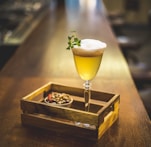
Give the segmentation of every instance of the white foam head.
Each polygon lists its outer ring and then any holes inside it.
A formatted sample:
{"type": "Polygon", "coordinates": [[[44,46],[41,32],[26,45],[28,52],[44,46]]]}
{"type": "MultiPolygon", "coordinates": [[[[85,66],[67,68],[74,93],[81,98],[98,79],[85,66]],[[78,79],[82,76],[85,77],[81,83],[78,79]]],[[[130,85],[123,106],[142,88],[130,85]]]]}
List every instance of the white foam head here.
{"type": "Polygon", "coordinates": [[[105,45],[107,44],[98,40],[92,39],[83,39],[82,41],[81,39],[81,43],[80,46],[74,46],[74,48],[72,50],[75,55],[84,56],[97,56],[103,53],[103,52],[107,45],[105,45]]]}

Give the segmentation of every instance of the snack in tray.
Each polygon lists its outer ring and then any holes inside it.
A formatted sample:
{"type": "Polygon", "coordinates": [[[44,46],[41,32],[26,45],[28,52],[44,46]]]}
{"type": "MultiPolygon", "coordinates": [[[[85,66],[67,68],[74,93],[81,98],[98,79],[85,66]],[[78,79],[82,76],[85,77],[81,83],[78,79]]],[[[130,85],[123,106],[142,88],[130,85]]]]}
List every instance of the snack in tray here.
{"type": "Polygon", "coordinates": [[[62,106],[66,107],[70,107],[73,101],[74,100],[70,97],[72,96],[67,95],[69,94],[63,93],[53,92],[49,94],[48,95],[45,99],[44,97],[44,102],[52,105],[62,106]]]}

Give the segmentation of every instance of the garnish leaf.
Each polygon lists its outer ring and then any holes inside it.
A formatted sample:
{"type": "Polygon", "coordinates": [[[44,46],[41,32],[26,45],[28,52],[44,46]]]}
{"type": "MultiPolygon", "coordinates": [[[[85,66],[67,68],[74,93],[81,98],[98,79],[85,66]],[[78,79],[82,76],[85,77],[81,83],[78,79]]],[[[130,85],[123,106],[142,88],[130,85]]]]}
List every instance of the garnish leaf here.
{"type": "Polygon", "coordinates": [[[75,32],[76,31],[73,31],[71,36],[68,36],[68,47],[65,49],[69,50],[72,49],[75,45],[80,46],[81,40],[76,37],[75,32]],[[74,34],[73,35],[73,33],[74,33],[74,34]]]}

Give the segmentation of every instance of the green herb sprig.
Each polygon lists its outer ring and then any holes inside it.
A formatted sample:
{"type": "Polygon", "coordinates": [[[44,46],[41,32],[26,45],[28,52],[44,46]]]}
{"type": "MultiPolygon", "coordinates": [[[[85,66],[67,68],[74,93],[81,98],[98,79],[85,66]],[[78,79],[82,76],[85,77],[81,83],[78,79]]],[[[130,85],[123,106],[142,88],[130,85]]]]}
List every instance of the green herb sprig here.
{"type": "Polygon", "coordinates": [[[75,45],[80,46],[81,40],[77,38],[75,34],[74,35],[73,33],[76,33],[74,32],[76,31],[72,32],[72,34],[73,35],[68,36],[68,47],[65,49],[69,50],[72,49],[75,45]]]}

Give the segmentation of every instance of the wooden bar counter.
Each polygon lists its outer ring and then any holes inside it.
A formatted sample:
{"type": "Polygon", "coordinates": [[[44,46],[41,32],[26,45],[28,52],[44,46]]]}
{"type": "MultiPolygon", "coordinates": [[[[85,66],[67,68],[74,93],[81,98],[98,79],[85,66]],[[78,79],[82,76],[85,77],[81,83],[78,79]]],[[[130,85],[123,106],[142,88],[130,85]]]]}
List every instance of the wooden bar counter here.
{"type": "Polygon", "coordinates": [[[59,1],[56,0],[51,2],[50,9],[47,15],[21,46],[17,50],[13,56],[0,72],[0,146],[3,147],[53,147],[79,147],[88,146],[93,147],[97,146],[108,147],[147,147],[151,146],[151,123],[131,76],[126,62],[119,48],[115,38],[112,32],[105,14],[105,10],[102,1],[96,0],[91,1],[83,0],[79,0],[69,1],[71,0],[59,1]],[[101,40],[107,43],[107,47],[105,51],[100,69],[96,77],[92,82],[92,89],[105,92],[120,94],[120,104],[119,119],[112,127],[107,130],[100,140],[96,141],[91,141],[87,139],[74,138],[70,136],[63,136],[57,133],[33,127],[26,127],[22,126],[20,117],[22,112],[20,106],[20,102],[21,98],[47,83],[50,82],[55,82],[70,86],[78,87],[82,88],[83,81],[79,78],[74,65],[72,53],[71,51],[66,50],[67,44],[67,37],[72,30],[75,30],[80,38],[92,38],[101,40]]]}

